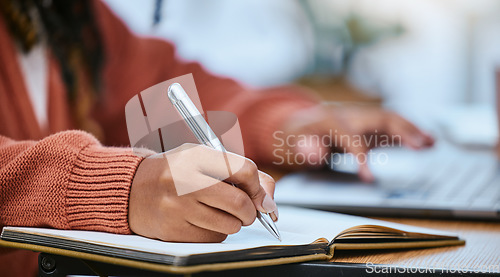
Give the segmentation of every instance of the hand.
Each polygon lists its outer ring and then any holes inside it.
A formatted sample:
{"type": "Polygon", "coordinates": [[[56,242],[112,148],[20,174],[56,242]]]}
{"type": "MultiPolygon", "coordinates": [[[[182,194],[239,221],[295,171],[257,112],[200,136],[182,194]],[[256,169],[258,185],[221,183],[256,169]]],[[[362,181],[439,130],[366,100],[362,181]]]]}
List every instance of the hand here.
{"type": "Polygon", "coordinates": [[[273,220],[277,221],[277,209],[273,199],[275,181],[268,175],[259,171],[252,161],[244,157],[231,153],[224,153],[202,145],[186,144],[167,152],[153,155],[143,160],[137,170],[131,188],[129,204],[129,224],[132,231],[142,236],[175,242],[221,242],[230,234],[238,232],[242,226],[247,226],[253,223],[257,215],[256,210],[267,213],[271,213],[273,220]],[[227,182],[235,184],[236,188],[227,182]]]}
{"type": "Polygon", "coordinates": [[[366,154],[372,147],[385,146],[403,145],[413,149],[420,149],[434,145],[434,139],[410,122],[393,112],[388,111],[378,107],[346,106],[327,106],[319,105],[309,109],[296,112],[282,127],[283,133],[280,139],[284,142],[287,137],[296,138],[291,140],[291,147],[285,143],[277,144],[287,149],[279,149],[284,153],[289,150],[294,156],[298,154],[308,158],[303,160],[310,166],[316,166],[324,164],[325,153],[332,151],[352,153],[356,156],[364,155],[365,159],[359,158],[359,177],[366,182],[373,182],[374,178],[370,171],[366,162],[366,154]],[[330,139],[325,144],[325,136],[330,139]]]}

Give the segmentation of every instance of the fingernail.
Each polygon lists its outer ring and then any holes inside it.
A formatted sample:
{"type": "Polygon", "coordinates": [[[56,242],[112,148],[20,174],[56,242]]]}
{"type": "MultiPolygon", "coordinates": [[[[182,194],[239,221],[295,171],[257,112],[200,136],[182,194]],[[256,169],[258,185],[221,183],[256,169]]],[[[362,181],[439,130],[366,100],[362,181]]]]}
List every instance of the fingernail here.
{"type": "Polygon", "coordinates": [[[425,134],[426,138],[426,143],[427,141],[426,145],[428,146],[432,146],[434,144],[435,140],[435,138],[431,135],[427,133],[425,134]]]}
{"type": "Polygon", "coordinates": [[[271,213],[276,211],[277,209],[276,203],[274,201],[267,193],[262,203],[262,207],[263,207],[266,213],[271,213]]]}
{"type": "Polygon", "coordinates": [[[416,136],[418,137],[414,137],[413,140],[414,145],[418,148],[421,148],[424,144],[424,138],[420,136],[416,136]]]}
{"type": "Polygon", "coordinates": [[[276,222],[278,220],[277,209],[276,211],[269,214],[271,218],[273,221],[274,222],[276,222]]]}

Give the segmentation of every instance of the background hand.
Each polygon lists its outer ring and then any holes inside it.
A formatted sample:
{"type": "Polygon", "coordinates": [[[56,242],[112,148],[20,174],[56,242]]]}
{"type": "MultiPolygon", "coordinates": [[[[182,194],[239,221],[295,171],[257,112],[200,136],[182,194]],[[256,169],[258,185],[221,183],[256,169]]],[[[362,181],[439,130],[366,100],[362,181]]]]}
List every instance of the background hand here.
{"type": "Polygon", "coordinates": [[[366,155],[368,151],[383,142],[387,143],[387,137],[394,146],[403,145],[413,149],[419,149],[432,146],[435,142],[432,137],[407,120],[395,113],[378,107],[354,106],[329,106],[319,105],[315,107],[297,112],[283,125],[284,137],[290,136],[296,139],[288,149],[295,154],[300,154],[310,158],[306,160],[308,166],[319,166],[325,163],[321,156],[331,151],[351,153],[355,155],[365,155],[365,159],[359,165],[359,177],[366,182],[373,182],[374,178],[370,171],[366,162],[366,155]],[[333,136],[329,144],[324,142],[324,136],[333,136]]]}

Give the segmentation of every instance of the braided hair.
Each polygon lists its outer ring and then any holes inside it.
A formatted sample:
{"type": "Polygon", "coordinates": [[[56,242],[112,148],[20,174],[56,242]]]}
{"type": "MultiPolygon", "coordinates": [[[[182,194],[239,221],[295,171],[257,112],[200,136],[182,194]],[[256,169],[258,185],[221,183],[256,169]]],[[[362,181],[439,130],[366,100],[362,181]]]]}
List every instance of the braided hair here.
{"type": "Polygon", "coordinates": [[[40,40],[42,29],[52,52],[57,59],[61,68],[63,80],[71,100],[76,99],[78,71],[83,70],[89,77],[95,94],[100,86],[100,71],[103,59],[101,39],[92,14],[92,1],[84,0],[0,0],[0,7],[11,32],[21,47],[22,51],[28,52],[40,40]],[[33,8],[38,12],[42,26],[33,18],[33,8]]]}
{"type": "Polygon", "coordinates": [[[44,36],[52,53],[57,60],[72,109],[76,125],[82,129],[92,132],[97,135],[99,129],[89,116],[94,102],[97,98],[101,83],[101,68],[104,56],[101,38],[92,11],[93,1],[83,0],[0,0],[0,9],[12,36],[24,52],[29,52],[40,40],[44,36]]]}

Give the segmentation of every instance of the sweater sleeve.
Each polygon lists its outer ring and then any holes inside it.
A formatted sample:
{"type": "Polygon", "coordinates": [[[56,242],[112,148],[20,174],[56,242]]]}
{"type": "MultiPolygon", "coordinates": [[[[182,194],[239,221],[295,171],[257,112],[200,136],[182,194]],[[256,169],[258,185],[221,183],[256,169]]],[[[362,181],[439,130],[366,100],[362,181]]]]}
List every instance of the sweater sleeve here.
{"type": "Polygon", "coordinates": [[[267,163],[271,162],[272,142],[272,133],[278,129],[283,121],[289,118],[290,114],[297,110],[315,105],[318,101],[303,89],[296,86],[286,86],[257,90],[245,86],[231,79],[212,74],[203,68],[199,63],[184,61],[176,56],[174,45],[167,41],[153,38],[139,37],[130,32],[127,28],[111,11],[105,4],[99,1],[96,5],[96,13],[103,40],[106,56],[106,61],[104,72],[105,93],[102,106],[107,108],[99,110],[97,117],[106,131],[106,143],[113,145],[128,145],[124,112],[124,106],[131,97],[151,86],[172,78],[187,74],[192,72],[204,111],[229,111],[237,115],[241,126],[245,150],[245,154],[259,163],[267,163]]]}
{"type": "Polygon", "coordinates": [[[131,233],[128,224],[128,200],[130,188],[136,168],[142,159],[127,148],[102,147],[93,136],[81,131],[65,131],[47,137],[39,141],[15,141],[0,135],[0,228],[7,225],[16,226],[49,227],[61,229],[81,229],[126,234],[131,233]]]}

